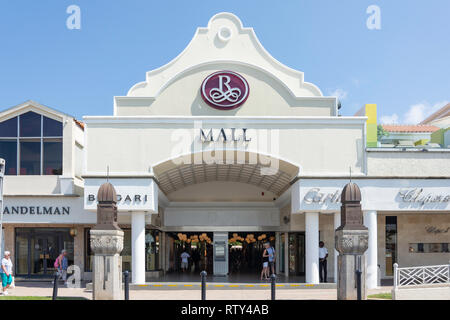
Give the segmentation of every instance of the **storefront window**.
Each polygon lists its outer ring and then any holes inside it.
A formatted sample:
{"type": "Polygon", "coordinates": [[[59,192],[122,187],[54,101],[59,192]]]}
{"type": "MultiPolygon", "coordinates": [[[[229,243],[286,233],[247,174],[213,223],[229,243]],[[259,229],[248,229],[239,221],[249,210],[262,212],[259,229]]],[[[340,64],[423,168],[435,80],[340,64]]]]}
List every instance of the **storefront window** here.
{"type": "Polygon", "coordinates": [[[62,123],[56,120],[51,119],[47,117],[43,116],[43,136],[48,137],[61,137],[63,132],[62,127],[62,123]]]}
{"type": "Polygon", "coordinates": [[[386,245],[385,250],[386,276],[393,276],[393,264],[397,262],[397,216],[386,216],[386,224],[385,231],[386,237],[385,241],[386,245]]]}
{"type": "Polygon", "coordinates": [[[158,230],[154,230],[146,229],[145,241],[146,243],[146,271],[151,271],[160,269],[159,268],[159,241],[160,235],[158,230]]]}
{"type": "Polygon", "coordinates": [[[62,175],[62,137],[63,131],[61,122],[33,112],[28,112],[2,122],[0,122],[0,157],[6,159],[6,175],[62,175]],[[19,137],[17,133],[19,130],[19,137]]]}
{"type": "Polygon", "coordinates": [[[124,233],[124,240],[123,249],[120,255],[122,256],[122,271],[127,271],[125,270],[131,271],[132,269],[131,262],[132,264],[132,253],[131,234],[131,230],[129,229],[123,229],[124,233]]]}
{"type": "Polygon", "coordinates": [[[44,139],[43,168],[45,175],[62,175],[62,142],[57,139],[44,139]]]}
{"type": "Polygon", "coordinates": [[[409,246],[409,253],[445,253],[449,252],[449,243],[410,243],[409,246]]]}
{"type": "Polygon", "coordinates": [[[38,114],[30,111],[24,114],[20,115],[20,122],[19,120],[20,126],[20,137],[40,137],[41,135],[41,115],[38,114]]]}
{"type": "Polygon", "coordinates": [[[304,231],[300,233],[289,233],[289,274],[296,275],[305,275],[305,236],[304,231]]]}
{"type": "Polygon", "coordinates": [[[40,154],[41,148],[40,141],[26,140],[28,141],[20,141],[20,175],[40,175],[40,154]]]}
{"type": "Polygon", "coordinates": [[[279,264],[280,268],[279,272],[284,274],[285,270],[285,233],[282,233],[280,236],[280,242],[281,240],[280,247],[280,259],[279,264]]]}
{"type": "MultiPolygon", "coordinates": [[[[150,229],[146,229],[145,234],[145,246],[146,258],[145,256],[146,271],[150,271],[159,270],[160,234],[158,230],[150,229]]],[[[132,254],[131,233],[131,229],[123,229],[124,233],[124,244],[123,249],[121,253],[122,261],[122,270],[125,271],[125,270],[132,271],[132,254]]],[[[89,272],[92,271],[93,255],[90,248],[90,228],[85,228],[85,271],[89,272]]]]}
{"type": "Polygon", "coordinates": [[[85,228],[84,231],[84,258],[85,258],[84,262],[84,266],[85,272],[91,272],[93,269],[93,264],[92,266],[93,260],[93,256],[90,245],[90,228],[85,228]]]}
{"type": "Polygon", "coordinates": [[[0,123],[0,137],[17,137],[17,117],[11,119],[1,122],[0,123]]]}
{"type": "Polygon", "coordinates": [[[5,174],[8,175],[16,175],[17,173],[16,169],[17,167],[17,144],[16,140],[0,140],[0,157],[4,159],[6,163],[5,174]]]}
{"type": "Polygon", "coordinates": [[[15,263],[16,274],[20,275],[37,276],[51,276],[55,273],[54,262],[63,249],[67,250],[67,256],[69,265],[74,264],[74,238],[70,236],[69,229],[61,228],[16,228],[15,263]]]}

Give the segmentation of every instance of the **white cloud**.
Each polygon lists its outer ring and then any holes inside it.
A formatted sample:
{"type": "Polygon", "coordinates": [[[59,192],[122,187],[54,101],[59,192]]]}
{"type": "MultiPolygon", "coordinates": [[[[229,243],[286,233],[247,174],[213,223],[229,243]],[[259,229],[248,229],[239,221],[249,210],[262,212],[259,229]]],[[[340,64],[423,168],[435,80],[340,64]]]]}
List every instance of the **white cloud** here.
{"type": "Polygon", "coordinates": [[[335,97],[336,97],[340,100],[346,99],[347,95],[347,92],[344,90],[339,88],[333,91],[328,95],[335,97]]]}
{"type": "Polygon", "coordinates": [[[400,117],[395,113],[391,115],[384,115],[380,117],[380,122],[383,124],[395,124],[399,123],[408,124],[418,124],[430,115],[438,110],[444,106],[449,102],[447,101],[442,101],[432,104],[425,101],[421,103],[415,104],[410,106],[406,113],[401,117],[400,117]]]}
{"type": "Polygon", "coordinates": [[[359,87],[360,85],[360,80],[356,78],[354,78],[351,80],[353,84],[355,87],[359,87]]]}
{"type": "Polygon", "coordinates": [[[389,116],[382,116],[380,119],[380,123],[383,124],[398,124],[398,119],[399,119],[398,115],[394,113],[395,114],[393,114],[389,116]]]}
{"type": "Polygon", "coordinates": [[[426,113],[428,108],[425,104],[417,104],[410,106],[410,107],[404,116],[404,123],[409,124],[415,124],[419,123],[426,118],[425,113],[426,113]]]}

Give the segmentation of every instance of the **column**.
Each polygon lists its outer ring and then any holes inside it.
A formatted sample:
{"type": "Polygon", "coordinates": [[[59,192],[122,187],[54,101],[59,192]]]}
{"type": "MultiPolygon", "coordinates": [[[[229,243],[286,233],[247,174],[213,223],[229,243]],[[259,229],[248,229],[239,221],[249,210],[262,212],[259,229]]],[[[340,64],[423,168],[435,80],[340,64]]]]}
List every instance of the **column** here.
{"type": "Polygon", "coordinates": [[[279,273],[281,264],[280,265],[281,257],[281,240],[280,232],[275,232],[275,241],[276,259],[276,264],[275,269],[276,273],[279,273]]]}
{"type": "Polygon", "coordinates": [[[286,231],[284,239],[285,243],[284,250],[285,248],[285,253],[284,258],[285,258],[284,262],[285,266],[285,276],[288,277],[289,277],[289,233],[287,232],[286,231]]]}
{"type": "Polygon", "coordinates": [[[145,212],[132,212],[131,214],[132,252],[132,284],[145,284],[145,212]]]}
{"type": "Polygon", "coordinates": [[[315,284],[319,284],[319,214],[317,211],[312,213],[305,213],[305,262],[306,266],[305,270],[307,283],[315,284]]]}
{"type": "Polygon", "coordinates": [[[377,212],[374,210],[364,211],[364,224],[369,230],[368,248],[365,253],[367,264],[367,279],[366,277],[367,288],[370,289],[377,288],[378,283],[377,278],[378,272],[377,253],[378,255],[377,242],[377,212]]]}
{"type": "MultiPolygon", "coordinates": [[[[339,255],[338,251],[334,248],[334,282],[337,283],[338,275],[337,270],[338,272],[338,262],[337,264],[338,259],[338,255],[339,255]]],[[[335,214],[334,212],[334,230],[336,230],[341,224],[341,216],[340,212],[336,212],[335,214]]]]}

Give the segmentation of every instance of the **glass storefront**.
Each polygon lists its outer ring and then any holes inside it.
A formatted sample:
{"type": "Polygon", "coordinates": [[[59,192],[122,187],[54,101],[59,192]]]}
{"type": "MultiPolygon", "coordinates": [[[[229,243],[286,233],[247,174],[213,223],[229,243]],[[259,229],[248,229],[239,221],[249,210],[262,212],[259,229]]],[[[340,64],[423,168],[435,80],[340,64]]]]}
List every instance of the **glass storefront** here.
{"type": "Polygon", "coordinates": [[[67,250],[67,254],[69,265],[74,264],[74,240],[70,233],[68,228],[15,228],[15,274],[23,276],[46,276],[53,275],[55,271],[54,264],[55,260],[63,249],[67,250]]]}
{"type": "Polygon", "coordinates": [[[385,236],[386,234],[385,243],[385,264],[386,276],[393,276],[393,264],[397,262],[397,216],[386,216],[385,225],[385,236]]]}
{"type": "MultiPolygon", "coordinates": [[[[145,249],[146,255],[145,259],[146,271],[152,271],[159,270],[160,235],[160,231],[153,229],[146,229],[145,234],[145,249]]],[[[124,244],[123,249],[121,253],[122,259],[122,270],[125,271],[126,270],[131,271],[132,256],[131,235],[131,229],[122,229],[124,232],[124,244]]],[[[85,228],[85,243],[84,247],[85,257],[85,272],[91,272],[92,270],[93,257],[90,246],[90,228],[85,228]]]]}
{"type": "Polygon", "coordinates": [[[289,275],[305,275],[305,236],[304,232],[298,232],[296,233],[289,233],[289,275]]]}

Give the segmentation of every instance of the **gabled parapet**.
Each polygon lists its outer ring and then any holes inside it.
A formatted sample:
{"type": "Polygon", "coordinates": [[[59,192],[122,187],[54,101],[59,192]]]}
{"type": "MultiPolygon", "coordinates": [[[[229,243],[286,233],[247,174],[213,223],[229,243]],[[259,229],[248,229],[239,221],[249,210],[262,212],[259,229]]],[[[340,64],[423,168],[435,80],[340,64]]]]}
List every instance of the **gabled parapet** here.
{"type": "Polygon", "coordinates": [[[210,20],[207,27],[198,28],[193,38],[187,47],[177,57],[167,64],[157,69],[147,72],[146,81],[136,84],[128,91],[127,96],[134,97],[154,97],[179,74],[196,66],[210,63],[231,61],[246,65],[255,65],[274,75],[296,96],[302,96],[319,97],[323,96],[319,88],[313,84],[304,81],[304,76],[303,72],[292,69],[284,65],[269,54],[261,44],[252,28],[244,27],[239,18],[231,13],[223,12],[213,16],[210,20]]]}

